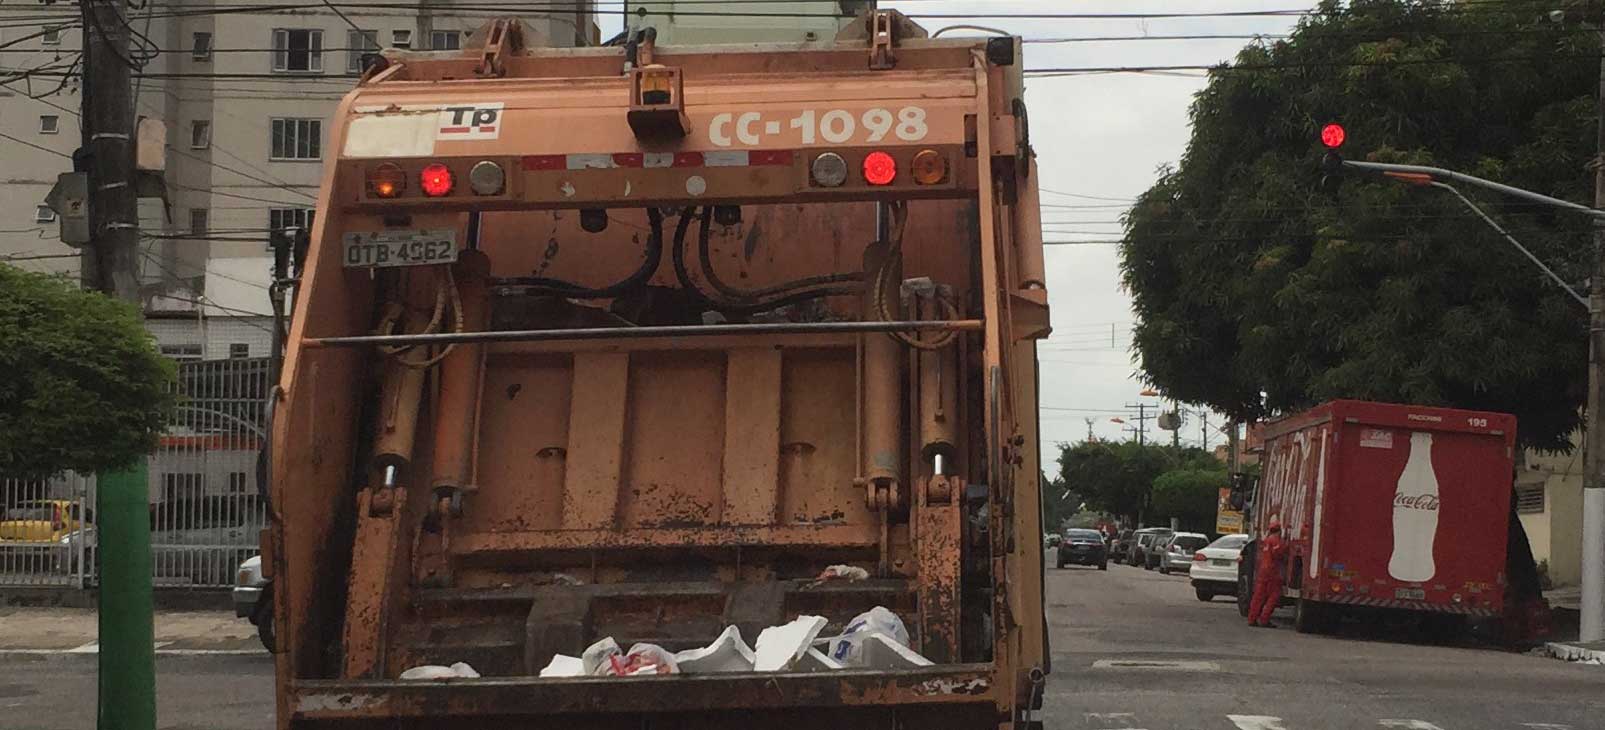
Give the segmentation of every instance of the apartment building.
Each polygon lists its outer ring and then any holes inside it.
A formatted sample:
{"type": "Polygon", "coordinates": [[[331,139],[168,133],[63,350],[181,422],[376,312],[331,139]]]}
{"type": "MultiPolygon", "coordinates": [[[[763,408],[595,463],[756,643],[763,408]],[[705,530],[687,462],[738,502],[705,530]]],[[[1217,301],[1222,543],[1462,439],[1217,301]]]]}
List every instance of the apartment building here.
{"type": "MultiPolygon", "coordinates": [[[[249,0],[149,0],[127,12],[134,41],[127,61],[136,68],[136,115],[166,124],[166,199],[141,199],[141,274],[146,311],[164,323],[151,328],[164,348],[192,352],[197,343],[208,357],[243,343],[249,356],[265,355],[265,337],[195,343],[196,336],[230,328],[204,327],[206,318],[240,318],[261,333],[268,312],[269,232],[310,224],[324,160],[330,159],[328,119],[339,99],[354,86],[366,56],[386,47],[452,52],[473,45],[473,33],[490,18],[515,14],[552,46],[595,45],[599,40],[589,0],[498,10],[496,4],[435,0],[407,3],[354,0],[295,5],[249,0]]],[[[76,276],[80,266],[74,249],[60,242],[55,215],[43,203],[58,174],[72,169],[71,154],[83,143],[79,126],[82,20],[76,4],[0,6],[0,136],[7,164],[0,192],[0,261],[27,269],[76,276]]]]}

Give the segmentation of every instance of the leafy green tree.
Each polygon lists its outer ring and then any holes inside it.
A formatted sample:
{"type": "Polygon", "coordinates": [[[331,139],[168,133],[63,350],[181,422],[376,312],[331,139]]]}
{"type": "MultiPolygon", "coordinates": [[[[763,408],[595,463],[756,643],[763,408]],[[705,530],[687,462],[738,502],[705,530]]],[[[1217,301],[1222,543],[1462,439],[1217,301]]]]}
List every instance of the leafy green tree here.
{"type": "MultiPolygon", "coordinates": [[[[1128,214],[1122,252],[1123,279],[1139,319],[1133,333],[1143,373],[1171,396],[1246,420],[1296,410],[1333,398],[1357,398],[1495,410],[1517,414],[1525,445],[1564,449],[1578,423],[1586,381],[1586,312],[1446,191],[1348,175],[1335,195],[1323,191],[1318,129],[1336,120],[1348,129],[1348,158],[1449,167],[1570,200],[1590,200],[1600,46],[1590,20],[1575,15],[1557,24],[1547,13],[1575,2],[1444,3],[1421,0],[1355,0],[1345,6],[1328,0],[1284,42],[1258,42],[1241,50],[1234,67],[1215,70],[1192,106],[1192,137],[1178,167],[1165,171],[1128,214]]],[[[1467,189],[1527,246],[1572,282],[1588,276],[1588,220],[1467,189]]]]}
{"type": "Polygon", "coordinates": [[[0,372],[7,374],[0,382],[0,474],[17,477],[45,477],[68,469],[86,473],[126,467],[154,448],[173,404],[174,365],[160,354],[134,306],[83,290],[62,278],[27,272],[0,263],[0,372]]]}
{"type": "Polygon", "coordinates": [[[1172,517],[1177,518],[1183,530],[1211,533],[1214,529],[1219,489],[1229,485],[1227,471],[1222,467],[1211,469],[1190,468],[1168,471],[1156,477],[1153,483],[1152,502],[1156,518],[1167,520],[1172,517]]]}
{"type": "Polygon", "coordinates": [[[1140,521],[1152,515],[1152,496],[1154,481],[1159,475],[1176,468],[1207,468],[1217,462],[1205,452],[1196,448],[1177,449],[1162,445],[1091,440],[1072,445],[1062,445],[1059,460],[1061,480],[1067,489],[1079,497],[1089,509],[1140,521]]]}

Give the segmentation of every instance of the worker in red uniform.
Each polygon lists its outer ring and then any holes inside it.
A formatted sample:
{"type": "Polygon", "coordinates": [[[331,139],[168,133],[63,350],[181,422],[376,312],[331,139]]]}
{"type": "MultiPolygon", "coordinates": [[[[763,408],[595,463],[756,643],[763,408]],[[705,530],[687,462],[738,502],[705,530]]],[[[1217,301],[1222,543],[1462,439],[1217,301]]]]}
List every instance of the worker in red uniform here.
{"type": "Polygon", "coordinates": [[[1274,627],[1270,620],[1281,598],[1286,556],[1288,547],[1281,534],[1279,518],[1272,516],[1267,527],[1267,534],[1258,541],[1258,551],[1255,564],[1255,583],[1248,616],[1249,626],[1274,627]]]}

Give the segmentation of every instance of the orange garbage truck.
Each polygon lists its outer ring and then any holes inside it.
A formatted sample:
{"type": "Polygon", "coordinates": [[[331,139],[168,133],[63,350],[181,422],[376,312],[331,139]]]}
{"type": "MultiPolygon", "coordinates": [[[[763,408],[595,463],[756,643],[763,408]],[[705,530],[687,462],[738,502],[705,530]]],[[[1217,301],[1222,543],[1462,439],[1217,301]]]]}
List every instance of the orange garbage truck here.
{"type": "Polygon", "coordinates": [[[660,47],[649,29],[608,47],[543,49],[516,19],[490,22],[464,52],[386,52],[338,107],[273,409],[269,463],[272,524],[263,537],[274,611],[278,728],[327,728],[1036,727],[1048,663],[1042,590],[1036,343],[1048,330],[1037,195],[1017,38],[935,38],[897,13],[868,11],[830,43],[660,47]],[[886,631],[853,645],[856,616],[873,616],[886,631]],[[741,646],[716,668],[684,652],[741,646]]]}

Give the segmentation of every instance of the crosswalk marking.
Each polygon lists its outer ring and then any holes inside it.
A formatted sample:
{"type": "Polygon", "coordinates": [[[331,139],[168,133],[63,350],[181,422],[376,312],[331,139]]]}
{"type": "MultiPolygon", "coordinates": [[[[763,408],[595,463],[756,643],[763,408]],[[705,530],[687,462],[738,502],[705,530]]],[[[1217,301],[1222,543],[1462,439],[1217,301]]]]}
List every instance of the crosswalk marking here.
{"type": "Polygon", "coordinates": [[[1398,730],[1443,730],[1432,723],[1420,720],[1408,719],[1382,719],[1377,721],[1380,727],[1391,728],[1398,730]]]}
{"type": "Polygon", "coordinates": [[[1227,715],[1228,719],[1232,721],[1239,730],[1288,730],[1284,727],[1282,718],[1273,716],[1253,715],[1227,715]]]}

